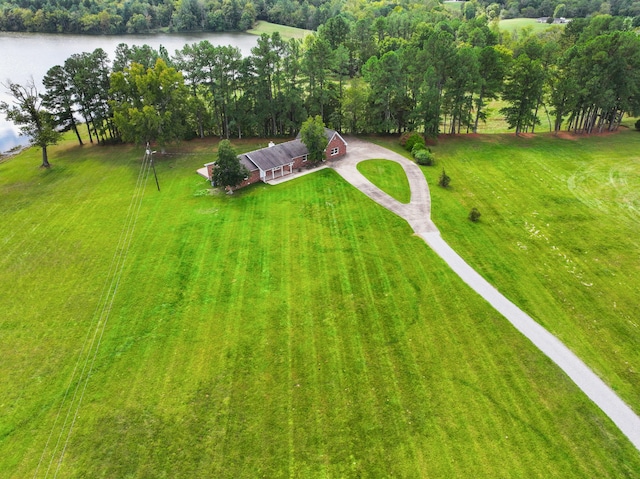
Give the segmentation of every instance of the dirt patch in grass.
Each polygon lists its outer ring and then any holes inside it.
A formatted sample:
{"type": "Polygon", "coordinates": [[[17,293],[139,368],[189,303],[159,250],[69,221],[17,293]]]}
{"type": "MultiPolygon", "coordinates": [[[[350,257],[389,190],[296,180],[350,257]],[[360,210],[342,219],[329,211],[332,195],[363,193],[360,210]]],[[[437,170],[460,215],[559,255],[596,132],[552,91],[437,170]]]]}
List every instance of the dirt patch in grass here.
{"type": "Polygon", "coordinates": [[[619,129],[614,131],[604,131],[600,133],[596,132],[590,134],[582,133],[576,133],[568,131],[560,131],[555,134],[558,138],[575,141],[581,138],[598,137],[604,137],[619,134],[619,129]]]}

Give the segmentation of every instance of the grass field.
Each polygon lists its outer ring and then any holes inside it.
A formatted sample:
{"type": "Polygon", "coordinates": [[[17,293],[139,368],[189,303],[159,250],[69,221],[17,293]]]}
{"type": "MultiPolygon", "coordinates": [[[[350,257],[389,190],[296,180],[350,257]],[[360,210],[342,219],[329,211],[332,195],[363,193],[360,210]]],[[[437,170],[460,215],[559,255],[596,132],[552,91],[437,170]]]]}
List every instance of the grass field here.
{"type": "Polygon", "coordinates": [[[461,12],[462,8],[462,5],[465,3],[462,1],[444,1],[443,4],[446,8],[452,11],[457,12],[461,12]]]}
{"type": "MultiPolygon", "coordinates": [[[[508,105],[505,101],[498,99],[490,101],[484,108],[484,112],[488,115],[486,121],[480,121],[478,125],[478,133],[482,134],[491,133],[505,133],[509,132],[508,124],[506,122],[503,115],[498,111],[502,108],[508,105]]],[[[541,123],[547,120],[545,116],[544,118],[543,113],[539,116],[541,123]]],[[[541,126],[537,126],[537,130],[541,131],[545,128],[543,123],[541,126]]]]}
{"type": "MultiPolygon", "coordinates": [[[[605,478],[638,477],[640,455],[574,385],[457,278],[404,223],[327,170],[276,186],[255,186],[231,196],[211,194],[194,170],[212,159],[210,142],[194,142],[173,149],[182,153],[156,158],[161,193],[150,178],[136,215],[130,207],[141,163],[141,149],[61,146],[52,150],[52,170],[38,170],[38,152],[30,150],[0,165],[1,258],[0,333],[0,478],[53,477],[61,449],[67,452],[56,477],[344,477],[605,478]],[[127,219],[135,220],[135,229],[108,316],[95,323],[116,250],[127,219]],[[84,341],[105,326],[80,408],[69,407],[82,367],[86,358],[84,341]],[[68,425],[75,416],[74,428],[67,441],[68,425]]],[[[536,241],[517,214],[548,235],[540,215],[551,214],[553,200],[545,195],[549,188],[560,190],[563,181],[536,179],[548,173],[536,140],[522,148],[502,139],[494,147],[532,153],[539,170],[529,175],[543,190],[535,198],[501,183],[522,174],[515,157],[513,170],[494,166],[463,141],[439,145],[436,153],[454,181],[452,191],[434,191],[434,217],[448,239],[507,291],[519,291],[520,248],[498,234],[515,228],[540,263],[556,260],[557,253],[534,248],[536,241]],[[512,217],[499,217],[501,201],[473,195],[464,185],[481,183],[463,164],[465,158],[503,176],[491,181],[501,197],[513,199],[512,217]],[[482,224],[472,225],[463,220],[471,203],[482,209],[482,224]]],[[[546,325],[562,333],[576,329],[580,339],[590,325],[580,328],[568,303],[580,288],[571,273],[560,275],[552,296],[538,286],[537,270],[526,262],[524,272],[541,298],[530,296],[524,306],[550,301],[529,312],[558,312],[559,319],[545,318],[546,325]]],[[[602,278],[618,273],[631,289],[634,249],[628,249],[602,278]]],[[[630,328],[618,315],[620,332],[595,325],[611,344],[630,328]]],[[[583,160],[573,185],[589,184],[589,160],[583,160]]],[[[619,314],[634,316],[622,293],[615,292],[619,314]]],[[[604,151],[604,144],[576,142],[577,152],[604,151]]],[[[555,211],[573,221],[576,214],[561,201],[555,211]]],[[[637,144],[620,136],[618,147],[638,150],[637,144]]],[[[612,347],[621,358],[628,354],[627,344],[612,347]]],[[[573,231],[576,249],[589,239],[573,231]]],[[[581,255],[552,239],[572,258],[581,255]]],[[[625,241],[622,229],[607,244],[625,241]]],[[[594,280],[593,292],[611,293],[594,280]]],[[[618,211],[621,224],[630,215],[618,211]]],[[[593,281],[586,271],[580,281],[593,281]]]]}
{"type": "Polygon", "coordinates": [[[513,19],[506,19],[500,20],[499,25],[500,30],[509,31],[507,32],[521,31],[526,28],[531,30],[532,33],[539,33],[551,28],[557,28],[564,29],[564,24],[553,25],[538,22],[537,19],[529,18],[515,18],[513,19]]]}
{"type": "Polygon", "coordinates": [[[402,203],[409,203],[411,199],[411,192],[407,178],[401,165],[392,161],[380,159],[368,160],[362,162],[357,165],[357,169],[374,184],[383,191],[389,195],[402,203]]]}
{"type": "Polygon", "coordinates": [[[279,32],[281,36],[285,39],[295,38],[300,40],[313,32],[309,30],[302,29],[288,26],[275,24],[261,20],[258,21],[253,29],[247,30],[247,33],[258,35],[265,33],[269,35],[275,32],[279,32]]]}
{"type": "Polygon", "coordinates": [[[542,135],[531,138],[517,138],[513,135],[495,135],[476,138],[461,137],[444,139],[434,148],[438,166],[424,170],[430,184],[434,186],[443,167],[452,179],[451,189],[432,188],[433,218],[447,241],[499,289],[565,342],[618,392],[636,411],[640,413],[640,342],[638,298],[640,271],[640,248],[636,240],[640,225],[640,133],[623,129],[619,134],[575,140],[542,135]],[[471,207],[477,207],[482,215],[479,225],[465,221],[471,207]]]}

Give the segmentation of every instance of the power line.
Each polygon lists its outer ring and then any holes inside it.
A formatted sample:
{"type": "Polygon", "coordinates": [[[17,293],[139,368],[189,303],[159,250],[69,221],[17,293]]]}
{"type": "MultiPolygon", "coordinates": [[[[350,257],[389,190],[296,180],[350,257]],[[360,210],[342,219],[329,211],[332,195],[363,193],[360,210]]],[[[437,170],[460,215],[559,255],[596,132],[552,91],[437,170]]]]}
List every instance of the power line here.
{"type": "Polygon", "coordinates": [[[84,363],[77,380],[76,386],[67,408],[67,412],[51,454],[50,460],[44,478],[48,477],[54,462],[63,437],[66,430],[66,437],[58,458],[54,476],[56,478],[60,469],[73,428],[89,381],[102,339],[112,308],[124,268],[125,263],[132,240],[142,203],[143,195],[149,175],[150,157],[145,152],[120,237],[112,258],[99,301],[96,307],[83,344],[51,430],[33,477],[36,478],[41,464],[46,455],[64,405],[76,376],[80,362],[84,357],[84,363]],[[89,343],[90,334],[93,329],[93,335],[89,343]],[[67,425],[72,416],[71,423],[67,425]],[[80,388],[84,381],[81,391],[80,388]]]}

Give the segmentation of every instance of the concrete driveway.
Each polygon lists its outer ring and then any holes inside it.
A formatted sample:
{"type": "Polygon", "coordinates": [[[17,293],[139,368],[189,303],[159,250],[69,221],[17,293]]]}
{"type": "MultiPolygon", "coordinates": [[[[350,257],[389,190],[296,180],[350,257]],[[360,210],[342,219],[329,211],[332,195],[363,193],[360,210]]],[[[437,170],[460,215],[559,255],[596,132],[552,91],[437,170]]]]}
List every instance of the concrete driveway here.
{"type": "Polygon", "coordinates": [[[461,258],[443,239],[430,217],[431,205],[429,188],[421,170],[414,162],[385,148],[351,137],[346,139],[348,143],[348,155],[332,162],[329,165],[347,181],[378,203],[406,220],[413,229],[460,277],[467,284],[507,319],[518,330],[564,371],[585,394],[605,413],[640,451],[640,418],[587,366],[559,340],[504,296],[461,258]],[[411,190],[411,200],[409,204],[400,203],[376,187],[357,170],[356,165],[366,159],[385,159],[397,162],[402,166],[407,176],[411,190]]]}

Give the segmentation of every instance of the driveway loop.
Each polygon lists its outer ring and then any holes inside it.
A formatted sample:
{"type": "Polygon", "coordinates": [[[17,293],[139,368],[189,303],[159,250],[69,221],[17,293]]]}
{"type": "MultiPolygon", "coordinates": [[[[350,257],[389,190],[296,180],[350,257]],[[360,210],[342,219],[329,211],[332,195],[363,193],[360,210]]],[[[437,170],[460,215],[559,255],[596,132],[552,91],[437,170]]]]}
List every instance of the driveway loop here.
{"type": "Polygon", "coordinates": [[[379,204],[406,220],[413,229],[452,269],[459,277],[490,304],[538,348],[567,374],[574,383],[601,409],[628,438],[636,448],[640,451],[640,419],[628,405],[564,344],[504,296],[461,258],[442,238],[437,228],[430,219],[431,207],[429,187],[419,166],[405,157],[380,146],[351,137],[347,138],[348,144],[348,153],[343,158],[332,163],[332,168],[346,180],[379,204]],[[411,201],[407,204],[401,203],[379,189],[358,171],[356,165],[360,162],[370,159],[385,159],[399,163],[403,168],[407,176],[411,190],[411,201]]]}

